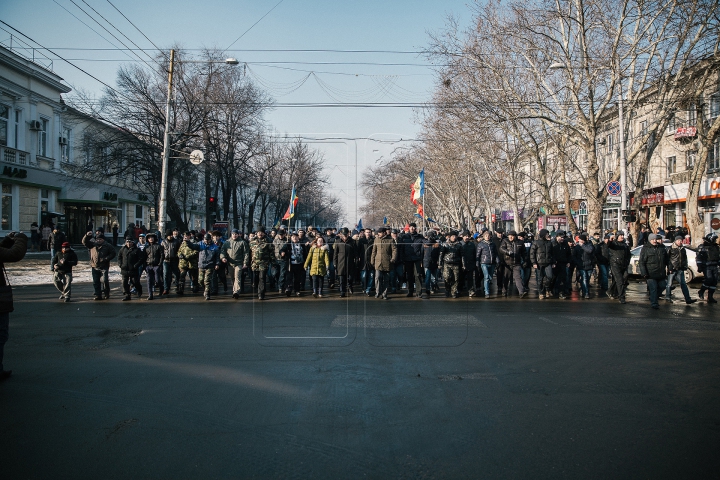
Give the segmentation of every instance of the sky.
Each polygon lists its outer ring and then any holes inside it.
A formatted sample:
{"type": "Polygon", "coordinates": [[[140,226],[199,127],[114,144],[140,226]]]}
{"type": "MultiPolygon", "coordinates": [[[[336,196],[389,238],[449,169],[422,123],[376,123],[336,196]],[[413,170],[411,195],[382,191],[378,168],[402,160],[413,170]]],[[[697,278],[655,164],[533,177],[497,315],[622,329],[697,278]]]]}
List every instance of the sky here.
{"type": "MultiPolygon", "coordinates": [[[[434,68],[428,59],[417,53],[428,47],[430,32],[442,31],[450,14],[466,23],[471,15],[467,0],[414,0],[313,1],[289,0],[251,1],[209,0],[199,1],[77,0],[0,0],[0,18],[39,44],[48,48],[109,85],[114,85],[117,70],[122,63],[141,62],[135,55],[115,49],[124,46],[91,18],[96,20],[126,44],[134,48],[114,27],[152,56],[155,46],[165,50],[176,44],[186,49],[229,48],[226,55],[247,63],[246,72],[275,99],[277,105],[265,118],[276,134],[299,135],[323,152],[332,192],[342,199],[345,209],[347,226],[353,227],[359,218],[358,208],[363,202],[362,193],[357,187],[364,171],[400,147],[407,147],[420,131],[415,110],[400,103],[415,104],[429,100],[434,83],[434,68]],[[321,107],[317,103],[354,103],[367,105],[359,109],[348,106],[321,107]],[[394,107],[377,107],[378,103],[394,103],[394,107]],[[301,108],[287,104],[315,104],[301,108]],[[296,50],[325,50],[313,52],[296,50]]],[[[47,51],[43,53],[53,59],[52,69],[72,87],[101,94],[102,84],[47,51]]],[[[7,46],[10,35],[1,23],[0,42],[7,46]]]]}

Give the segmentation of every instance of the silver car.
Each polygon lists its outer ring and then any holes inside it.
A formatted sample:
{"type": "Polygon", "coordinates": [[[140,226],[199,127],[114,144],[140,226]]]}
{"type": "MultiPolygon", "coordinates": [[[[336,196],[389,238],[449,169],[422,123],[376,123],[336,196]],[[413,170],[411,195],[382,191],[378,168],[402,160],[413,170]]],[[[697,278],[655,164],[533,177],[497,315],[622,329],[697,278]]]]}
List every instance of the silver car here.
{"type": "MultiPolygon", "coordinates": [[[[697,270],[696,257],[696,251],[688,246],[685,246],[688,260],[688,268],[685,272],[685,278],[688,283],[697,278],[702,278],[704,275],[697,270]]],[[[638,246],[631,250],[631,259],[628,268],[628,273],[631,275],[640,275],[639,264],[639,257],[642,246],[638,246]]],[[[672,244],[672,243],[665,243],[663,244],[668,250],[672,244]]]]}

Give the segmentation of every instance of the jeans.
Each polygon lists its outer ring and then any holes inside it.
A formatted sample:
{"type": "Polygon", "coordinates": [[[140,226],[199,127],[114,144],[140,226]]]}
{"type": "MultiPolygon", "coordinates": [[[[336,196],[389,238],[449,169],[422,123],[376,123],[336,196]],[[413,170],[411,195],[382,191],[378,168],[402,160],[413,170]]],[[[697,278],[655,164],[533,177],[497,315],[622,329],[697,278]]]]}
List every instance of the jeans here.
{"type": "Polygon", "coordinates": [[[552,283],[553,275],[553,270],[551,265],[538,265],[538,269],[535,269],[536,281],[539,294],[543,294],[550,293],[550,287],[552,283]]]}
{"type": "Polygon", "coordinates": [[[655,279],[647,278],[647,285],[650,296],[651,306],[658,306],[659,293],[666,288],[666,279],[664,278],[659,280],[655,279]]]}
{"type": "Polygon", "coordinates": [[[109,296],[110,289],[109,284],[109,270],[107,269],[92,268],[92,276],[93,280],[94,294],[96,297],[109,296]]]}
{"type": "Polygon", "coordinates": [[[278,260],[277,266],[278,270],[278,282],[277,286],[279,291],[283,291],[287,289],[288,286],[289,260],[278,260]]]}
{"type": "Polygon", "coordinates": [[[175,276],[176,288],[177,292],[179,288],[180,279],[180,275],[179,264],[177,260],[175,261],[163,261],[163,282],[165,291],[169,291],[171,287],[172,283],[173,275],[175,276]]]}
{"type": "Polygon", "coordinates": [[[129,297],[131,294],[131,284],[135,287],[138,295],[142,295],[142,287],[140,281],[140,277],[134,272],[128,272],[122,271],[122,280],[123,294],[129,297]]]}
{"type": "Polygon", "coordinates": [[[54,274],[54,284],[61,293],[64,298],[70,298],[71,294],[72,273],[70,272],[64,273],[57,270],[54,274]]]}
{"type": "Polygon", "coordinates": [[[416,290],[418,294],[422,292],[423,278],[423,271],[420,260],[416,261],[410,261],[404,262],[404,268],[406,276],[406,280],[409,293],[415,293],[416,290]]]}
{"type": "Polygon", "coordinates": [[[361,284],[364,291],[369,294],[372,289],[374,281],[374,270],[361,270],[361,284]]]}
{"type": "Polygon", "coordinates": [[[495,269],[495,265],[489,264],[481,264],[481,268],[483,273],[483,280],[484,292],[486,297],[490,295],[490,286],[495,269]]]}
{"type": "Polygon", "coordinates": [[[608,273],[609,267],[608,265],[598,264],[599,274],[599,282],[601,290],[608,290],[608,273]]]}
{"type": "Polygon", "coordinates": [[[313,294],[323,295],[323,292],[324,280],[324,276],[320,275],[312,275],[312,280],[313,294]]]}
{"type": "Polygon", "coordinates": [[[154,288],[156,283],[161,284],[162,282],[160,266],[146,266],[147,281],[148,291],[149,296],[153,296],[154,288]]]}
{"type": "Polygon", "coordinates": [[[627,269],[623,265],[615,264],[612,266],[612,270],[613,280],[615,288],[615,293],[620,300],[624,300],[625,298],[626,289],[628,284],[628,278],[627,269]]]}
{"type": "MultiPolygon", "coordinates": [[[[396,291],[400,289],[402,283],[401,280],[403,277],[403,266],[400,262],[392,267],[389,273],[389,277],[390,287],[391,293],[396,293],[396,291]]],[[[407,288],[410,288],[409,284],[407,288]]]]}
{"type": "Polygon", "coordinates": [[[670,300],[671,296],[671,288],[674,278],[676,278],[681,287],[684,297],[686,302],[690,301],[690,296],[686,281],[685,274],[685,270],[678,270],[668,274],[667,280],[667,284],[665,292],[665,298],[670,300]]]}
{"type": "Polygon", "coordinates": [[[583,295],[589,295],[589,287],[590,277],[592,273],[592,270],[578,270],[581,278],[581,290],[583,295]]]}
{"type": "Polygon", "coordinates": [[[0,313],[0,371],[4,370],[3,364],[4,350],[4,346],[7,341],[9,337],[9,313],[0,313]]]}
{"type": "Polygon", "coordinates": [[[424,283],[426,293],[430,293],[431,289],[438,289],[438,268],[431,269],[429,268],[425,268],[424,283]]]}

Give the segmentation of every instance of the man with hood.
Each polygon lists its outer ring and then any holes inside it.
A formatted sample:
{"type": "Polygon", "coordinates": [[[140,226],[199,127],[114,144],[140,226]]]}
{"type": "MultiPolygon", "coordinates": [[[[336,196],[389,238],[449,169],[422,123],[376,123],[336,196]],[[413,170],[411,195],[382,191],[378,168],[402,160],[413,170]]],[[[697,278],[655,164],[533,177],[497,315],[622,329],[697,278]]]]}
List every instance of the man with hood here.
{"type": "Polygon", "coordinates": [[[463,266],[463,250],[461,242],[458,239],[458,232],[455,230],[450,230],[448,239],[440,246],[439,262],[443,269],[443,276],[445,283],[445,297],[458,298],[458,293],[462,264],[463,266]]]}
{"type": "Polygon", "coordinates": [[[60,249],[56,253],[52,261],[52,266],[54,273],[54,284],[61,293],[60,300],[67,302],[71,301],[72,268],[77,265],[78,261],[77,255],[71,247],[70,242],[63,242],[60,249]]]}
{"type": "Polygon", "coordinates": [[[553,269],[556,264],[553,255],[549,231],[546,229],[541,229],[538,234],[538,238],[533,243],[530,250],[530,261],[535,272],[539,298],[544,299],[551,294],[551,284],[553,277],[553,269]]]}
{"type": "Polygon", "coordinates": [[[81,241],[84,246],[89,250],[91,270],[93,280],[94,292],[94,300],[108,299],[110,290],[109,281],[109,272],[110,262],[116,255],[115,248],[106,243],[104,235],[101,232],[94,237],[92,231],[88,231],[81,241]]]}
{"type": "Polygon", "coordinates": [[[131,285],[134,286],[138,296],[142,296],[142,287],[138,270],[140,266],[144,263],[145,257],[145,252],[137,248],[132,237],[125,238],[125,244],[120,250],[118,254],[118,262],[122,277],[123,297],[122,301],[127,301],[131,300],[131,285]]]}
{"type": "Polygon", "coordinates": [[[251,268],[253,272],[253,288],[257,290],[259,300],[265,300],[266,287],[268,267],[275,260],[274,247],[267,239],[264,227],[260,227],[257,232],[254,240],[250,242],[251,256],[251,268]]]}
{"type": "Polygon", "coordinates": [[[162,266],[164,258],[164,250],[162,246],[157,243],[157,235],[154,233],[149,233],[146,235],[147,245],[144,250],[146,261],[146,272],[147,278],[148,296],[147,300],[154,300],[154,291],[156,283],[160,286],[160,296],[163,292],[162,279],[162,266]]]}

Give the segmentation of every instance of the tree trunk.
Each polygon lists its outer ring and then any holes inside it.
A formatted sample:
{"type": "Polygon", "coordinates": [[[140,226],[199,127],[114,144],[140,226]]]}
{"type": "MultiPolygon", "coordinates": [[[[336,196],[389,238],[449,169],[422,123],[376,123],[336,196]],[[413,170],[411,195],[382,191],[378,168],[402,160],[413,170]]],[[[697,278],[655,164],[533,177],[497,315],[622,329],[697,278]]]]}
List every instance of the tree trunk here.
{"type": "Polygon", "coordinates": [[[705,233],[705,227],[704,220],[698,209],[698,198],[703,176],[705,175],[710,152],[713,147],[714,142],[720,131],[720,117],[716,118],[710,128],[706,129],[702,107],[698,107],[698,117],[697,128],[698,138],[700,139],[696,163],[693,169],[689,180],[688,191],[686,198],[686,216],[693,246],[697,246],[701,244],[705,233]]]}

